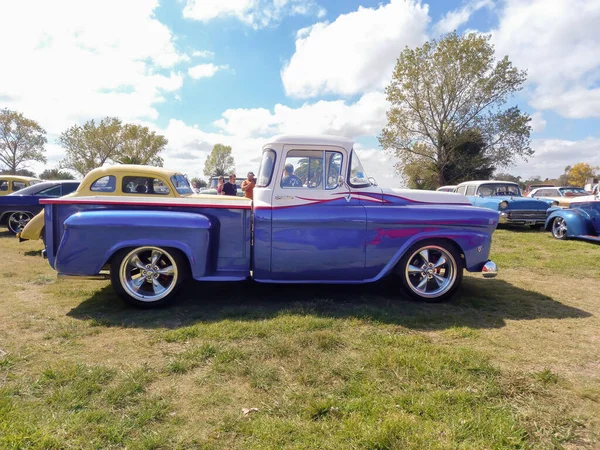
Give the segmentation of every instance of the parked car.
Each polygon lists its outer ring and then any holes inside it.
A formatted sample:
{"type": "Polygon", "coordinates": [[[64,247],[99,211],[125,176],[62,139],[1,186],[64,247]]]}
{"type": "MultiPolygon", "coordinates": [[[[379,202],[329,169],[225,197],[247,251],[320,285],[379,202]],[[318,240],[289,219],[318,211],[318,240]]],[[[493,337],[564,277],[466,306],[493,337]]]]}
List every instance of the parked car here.
{"type": "Polygon", "coordinates": [[[582,188],[569,186],[564,186],[562,187],[551,187],[537,188],[531,191],[527,196],[533,198],[548,200],[554,200],[558,202],[558,206],[567,206],[572,202],[583,196],[587,196],[590,194],[582,188]]]}
{"type": "Polygon", "coordinates": [[[523,196],[528,196],[531,191],[538,188],[550,187],[554,187],[554,185],[550,184],[530,184],[532,185],[527,185],[525,191],[523,192],[523,196]]]}
{"type": "MultiPolygon", "coordinates": [[[[94,169],[85,176],[77,190],[67,197],[94,197],[101,196],[113,199],[117,197],[127,197],[129,202],[134,202],[140,198],[150,198],[157,202],[163,202],[168,199],[183,198],[195,195],[185,175],[176,171],[155,167],[140,165],[114,165],[94,169]]],[[[37,240],[41,238],[45,223],[44,214],[40,213],[33,218],[19,234],[20,240],[37,240]]]]}
{"type": "Polygon", "coordinates": [[[497,273],[496,265],[488,259],[492,234],[498,222],[497,212],[475,207],[462,195],[424,191],[385,189],[375,186],[368,179],[350,140],[334,137],[279,136],[264,145],[253,200],[226,196],[187,196],[183,198],[169,198],[81,196],[45,200],[45,256],[60,276],[110,277],[114,289],[124,300],[136,306],[151,307],[169,302],[186,275],[201,281],[236,281],[250,278],[263,283],[369,283],[393,273],[398,275],[399,283],[412,298],[427,301],[443,301],[453,295],[461,285],[463,269],[492,277],[497,273]]]}
{"type": "Polygon", "coordinates": [[[447,186],[442,186],[436,189],[436,191],[447,192],[454,192],[457,186],[455,185],[445,185],[447,186]]]}
{"type": "Polygon", "coordinates": [[[573,202],[566,208],[552,208],[549,212],[545,226],[546,230],[551,231],[554,238],[561,240],[570,239],[578,239],[593,242],[600,242],[600,201],[587,201],[573,202]]]}
{"type": "Polygon", "coordinates": [[[0,196],[4,196],[9,195],[12,193],[41,182],[42,180],[35,178],[22,176],[10,175],[0,175],[0,196]]]}
{"type": "Polygon", "coordinates": [[[18,234],[33,216],[43,210],[43,206],[39,204],[40,199],[59,197],[73,192],[79,185],[79,181],[46,181],[37,183],[6,196],[0,197],[0,225],[5,225],[11,233],[18,234]]]}
{"type": "Polygon", "coordinates": [[[559,203],[554,200],[543,200],[523,197],[518,184],[513,182],[490,180],[485,180],[481,181],[474,181],[464,182],[458,185],[455,192],[466,195],[474,206],[478,206],[491,209],[499,213],[499,223],[511,225],[528,225],[534,227],[541,226],[545,224],[548,208],[559,203]]]}

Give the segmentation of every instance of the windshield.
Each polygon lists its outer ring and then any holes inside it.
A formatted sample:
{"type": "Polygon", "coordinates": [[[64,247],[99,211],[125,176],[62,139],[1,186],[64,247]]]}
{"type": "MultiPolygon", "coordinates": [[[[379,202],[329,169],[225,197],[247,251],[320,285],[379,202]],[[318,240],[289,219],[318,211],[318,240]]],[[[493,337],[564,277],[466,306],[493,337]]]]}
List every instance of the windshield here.
{"type": "Polygon", "coordinates": [[[480,185],[477,194],[484,197],[495,196],[521,196],[521,192],[517,184],[499,183],[489,183],[480,185]]]}
{"type": "Polygon", "coordinates": [[[357,154],[354,149],[351,154],[350,170],[349,177],[349,184],[354,187],[364,187],[372,185],[368,179],[368,178],[357,154]]]}
{"type": "Polygon", "coordinates": [[[567,188],[560,188],[559,191],[561,192],[562,196],[573,196],[588,195],[588,192],[586,191],[582,188],[573,187],[569,187],[567,188]]]}
{"type": "Polygon", "coordinates": [[[182,174],[172,175],[171,180],[175,188],[180,195],[189,195],[194,193],[190,185],[188,179],[182,174]]]}
{"type": "Polygon", "coordinates": [[[257,178],[256,187],[265,187],[270,184],[273,173],[276,157],[276,155],[274,151],[270,149],[263,150],[263,152],[257,178]]]}

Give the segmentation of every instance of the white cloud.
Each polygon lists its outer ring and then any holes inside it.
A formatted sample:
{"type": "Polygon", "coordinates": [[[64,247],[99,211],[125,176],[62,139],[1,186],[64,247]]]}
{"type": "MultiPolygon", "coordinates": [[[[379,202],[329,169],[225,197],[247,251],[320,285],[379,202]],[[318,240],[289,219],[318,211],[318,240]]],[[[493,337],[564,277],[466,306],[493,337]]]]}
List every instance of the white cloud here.
{"type": "Polygon", "coordinates": [[[188,0],[183,11],[183,16],[187,18],[205,22],[219,18],[233,17],[257,29],[262,28],[279,21],[285,16],[302,15],[313,15],[319,17],[323,17],[326,11],[312,0],[188,0]]]}
{"type": "Polygon", "coordinates": [[[530,104],[538,110],[551,109],[565,117],[575,118],[600,117],[600,90],[597,86],[600,81],[600,54],[597,50],[600,46],[600,2],[585,0],[508,0],[501,13],[498,29],[492,31],[493,40],[496,46],[498,56],[508,55],[511,60],[517,67],[528,70],[530,104]]]}
{"type": "Polygon", "coordinates": [[[492,8],[493,4],[492,0],[474,0],[467,3],[461,8],[457,10],[450,11],[439,21],[434,25],[433,30],[435,34],[444,34],[457,29],[468,22],[472,14],[485,7],[492,8]]]}
{"type": "Polygon", "coordinates": [[[384,94],[380,92],[374,92],[363,95],[356,103],[348,104],[344,100],[330,101],[319,101],[315,103],[307,103],[298,108],[293,108],[280,104],[275,105],[273,112],[263,108],[249,109],[228,109],[222,115],[222,119],[217,120],[214,124],[228,133],[244,136],[264,136],[283,133],[288,134],[333,134],[353,138],[361,136],[376,136],[386,123],[386,110],[388,106],[384,94]]]}
{"type": "Polygon", "coordinates": [[[4,107],[18,110],[38,121],[51,133],[59,133],[74,123],[107,115],[117,115],[125,120],[143,117],[157,118],[155,104],[165,101],[165,96],[178,90],[182,84],[182,76],[173,67],[186,58],[176,50],[171,30],[155,18],[154,11],[158,4],[157,0],[82,2],[78,0],[63,0],[60,5],[43,0],[24,2],[1,2],[0,7],[0,42],[4,42],[2,55],[4,66],[0,73],[0,98],[4,107]]]}
{"type": "Polygon", "coordinates": [[[542,113],[538,111],[531,114],[531,120],[530,124],[534,133],[536,133],[544,131],[547,122],[546,121],[543,117],[542,113]]]}
{"type": "Polygon", "coordinates": [[[220,70],[227,69],[228,67],[227,65],[217,66],[211,63],[206,64],[202,64],[194,66],[188,69],[188,73],[193,79],[206,78],[212,77],[216,72],[220,70]]]}
{"type": "Polygon", "coordinates": [[[287,95],[305,98],[325,94],[351,95],[383,88],[390,80],[395,61],[406,45],[410,47],[421,45],[427,38],[426,29],[429,21],[428,6],[412,0],[391,0],[388,4],[375,8],[359,7],[357,11],[341,15],[332,23],[322,22],[301,30],[297,33],[295,53],[283,69],[281,75],[287,95]]]}
{"type": "Polygon", "coordinates": [[[573,165],[579,162],[585,162],[595,166],[600,165],[600,138],[589,137],[589,138],[577,141],[556,139],[536,139],[532,140],[532,147],[535,151],[535,155],[527,162],[519,162],[510,172],[523,177],[527,178],[538,175],[543,179],[548,178],[556,178],[564,172],[564,168],[568,165],[573,165]]]}
{"type": "Polygon", "coordinates": [[[214,57],[214,52],[208,51],[202,51],[196,50],[192,52],[192,56],[194,57],[205,58],[210,58],[214,57]]]}

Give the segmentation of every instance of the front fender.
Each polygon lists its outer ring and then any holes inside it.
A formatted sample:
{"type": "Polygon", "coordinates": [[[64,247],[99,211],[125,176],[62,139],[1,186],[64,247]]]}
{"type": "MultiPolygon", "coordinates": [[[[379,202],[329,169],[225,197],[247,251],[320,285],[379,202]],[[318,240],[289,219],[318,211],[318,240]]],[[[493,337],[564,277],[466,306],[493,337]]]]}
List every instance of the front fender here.
{"type": "Polygon", "coordinates": [[[44,227],[44,212],[43,210],[31,219],[19,234],[19,238],[21,241],[26,240],[38,240],[41,238],[41,234],[44,227]]]}
{"type": "Polygon", "coordinates": [[[545,223],[545,229],[549,231],[551,228],[554,221],[558,216],[564,219],[567,225],[567,236],[571,237],[579,235],[588,235],[592,234],[591,228],[593,228],[590,220],[588,216],[584,211],[577,209],[556,209],[550,211],[545,223]]]}
{"type": "Polygon", "coordinates": [[[64,232],[56,254],[55,268],[58,272],[71,275],[96,275],[119,249],[149,245],[176,248],[183,252],[188,259],[194,278],[204,276],[208,264],[210,220],[202,214],[181,212],[133,211],[118,210],[114,211],[86,211],[73,214],[64,221],[64,232]]]}

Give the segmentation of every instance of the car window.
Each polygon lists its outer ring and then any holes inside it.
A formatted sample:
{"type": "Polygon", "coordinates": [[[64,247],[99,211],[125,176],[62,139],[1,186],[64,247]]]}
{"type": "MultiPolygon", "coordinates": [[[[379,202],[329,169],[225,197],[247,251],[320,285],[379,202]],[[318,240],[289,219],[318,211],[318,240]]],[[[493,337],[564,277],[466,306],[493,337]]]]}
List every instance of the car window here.
{"type": "Polygon", "coordinates": [[[122,182],[122,192],[128,194],[166,195],[170,193],[169,185],[159,178],[152,177],[124,176],[122,182]]]}
{"type": "Polygon", "coordinates": [[[13,181],[12,184],[12,188],[13,192],[19,191],[27,186],[25,182],[19,181],[13,181]]]}
{"type": "Polygon", "coordinates": [[[116,177],[111,175],[107,175],[100,178],[93,182],[90,188],[90,191],[97,192],[114,192],[116,188],[116,177]]]}
{"type": "Polygon", "coordinates": [[[354,187],[367,187],[371,185],[371,184],[365,171],[355,150],[353,150],[351,154],[351,158],[349,180],[349,184],[354,187]]]}
{"type": "Polygon", "coordinates": [[[7,180],[0,180],[0,191],[8,191],[9,184],[7,180]]]}
{"type": "Polygon", "coordinates": [[[456,192],[459,194],[465,195],[467,187],[465,186],[461,186],[456,189],[456,192]]]}
{"type": "Polygon", "coordinates": [[[341,153],[337,152],[330,152],[326,152],[327,169],[326,180],[327,180],[326,189],[336,189],[339,185],[339,178],[341,174],[342,170],[342,163],[343,157],[341,153]]]}
{"type": "Polygon", "coordinates": [[[61,185],[62,187],[62,194],[63,196],[69,194],[73,192],[78,188],[79,184],[77,183],[65,183],[61,185]]]}
{"type": "Polygon", "coordinates": [[[478,190],[478,194],[484,196],[521,196],[519,188],[516,184],[487,183],[480,185],[478,190]]]}
{"type": "Polygon", "coordinates": [[[294,189],[299,188],[316,188],[323,189],[323,160],[325,152],[321,151],[292,150],[288,152],[285,160],[284,169],[281,175],[280,186],[286,189],[290,188],[294,189]]]}
{"type": "Polygon", "coordinates": [[[61,195],[61,187],[60,185],[56,185],[42,190],[36,193],[35,195],[42,196],[47,196],[60,197],[61,195]]]}
{"type": "Polygon", "coordinates": [[[476,186],[472,185],[470,186],[468,186],[466,190],[466,195],[469,196],[474,196],[476,191],[476,186]]]}
{"type": "MultiPolygon", "coordinates": [[[[256,186],[259,187],[265,187],[269,185],[271,181],[275,164],[276,159],[276,155],[274,151],[270,149],[265,149],[262,154],[261,161],[259,168],[256,186]]],[[[216,187],[216,183],[215,186],[211,187],[216,187]]]]}
{"type": "Polygon", "coordinates": [[[177,192],[181,195],[189,195],[194,193],[191,187],[187,178],[182,174],[176,174],[171,177],[171,180],[177,192]]]}

